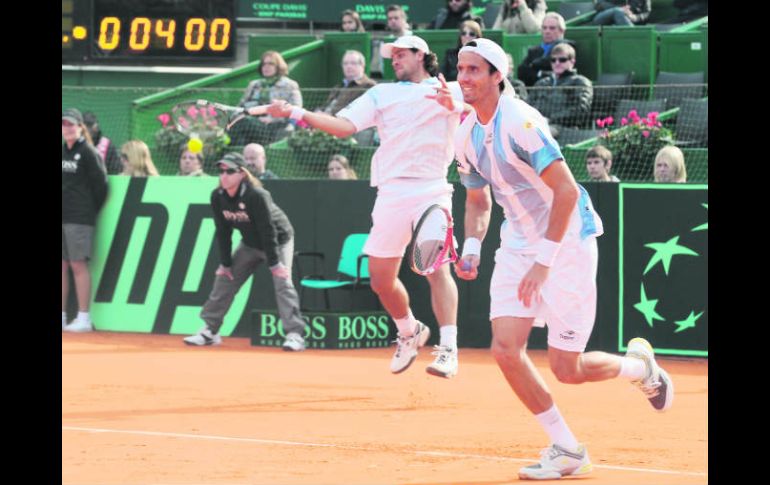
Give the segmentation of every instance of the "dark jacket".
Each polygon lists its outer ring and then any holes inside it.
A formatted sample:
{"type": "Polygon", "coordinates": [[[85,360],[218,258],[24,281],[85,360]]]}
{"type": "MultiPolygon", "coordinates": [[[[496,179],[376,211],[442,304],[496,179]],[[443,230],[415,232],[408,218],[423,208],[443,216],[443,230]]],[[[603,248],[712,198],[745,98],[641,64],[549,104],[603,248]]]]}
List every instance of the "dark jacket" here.
{"type": "Polygon", "coordinates": [[[447,81],[455,81],[457,78],[457,66],[459,54],[459,48],[453,48],[445,50],[444,60],[441,65],[441,69],[440,70],[443,74],[447,81]]]}
{"type": "Polygon", "coordinates": [[[578,74],[576,70],[563,72],[561,77],[557,79],[553,73],[535,83],[535,89],[529,90],[529,104],[536,108],[544,116],[548,119],[550,124],[580,127],[587,122],[590,114],[593,96],[593,89],[591,81],[587,78],[578,74]]]}
{"type": "Polygon", "coordinates": [[[232,233],[234,228],[241,232],[243,245],[265,252],[269,266],[273,267],[279,262],[277,246],[285,243],[293,237],[294,231],[286,215],[272,200],[270,193],[264,189],[255,187],[244,181],[233,198],[219,186],[211,193],[211,207],[213,212],[221,263],[225,267],[232,266],[232,233]]]}
{"type": "Polygon", "coordinates": [[[120,174],[123,170],[123,166],[114,143],[110,139],[103,135],[100,130],[97,136],[93,138],[94,146],[104,162],[106,168],[107,174],[120,174]]]}
{"type": "Polygon", "coordinates": [[[330,93],[326,101],[323,111],[328,114],[334,115],[364,93],[368,89],[377,84],[364,74],[360,80],[350,81],[346,87],[344,81],[336,85],[330,93]]]}
{"type": "Polygon", "coordinates": [[[473,17],[470,7],[463,11],[455,13],[446,7],[442,7],[438,11],[436,15],[429,25],[427,29],[457,29],[461,23],[467,20],[472,20],[477,22],[484,29],[484,23],[482,17],[473,17]]]}
{"type": "Polygon", "coordinates": [[[63,143],[62,152],[62,223],[95,225],[96,215],[106,199],[107,191],[107,179],[100,156],[88,142],[82,137],[73,144],[72,150],[68,148],[66,143],[63,143]]]}
{"type": "Polygon", "coordinates": [[[641,24],[646,23],[651,11],[651,0],[595,0],[595,9],[598,12],[611,8],[620,7],[627,5],[631,8],[632,14],[629,18],[633,24],[641,24]]]}
{"type": "MultiPolygon", "coordinates": [[[[533,86],[537,80],[549,74],[551,70],[549,55],[546,55],[542,44],[529,48],[525,57],[519,65],[517,72],[517,77],[524,82],[526,86],[533,86]]],[[[578,54],[575,42],[568,39],[561,39],[554,42],[551,46],[551,48],[559,43],[566,43],[572,46],[576,50],[576,54],[578,54]]]]}

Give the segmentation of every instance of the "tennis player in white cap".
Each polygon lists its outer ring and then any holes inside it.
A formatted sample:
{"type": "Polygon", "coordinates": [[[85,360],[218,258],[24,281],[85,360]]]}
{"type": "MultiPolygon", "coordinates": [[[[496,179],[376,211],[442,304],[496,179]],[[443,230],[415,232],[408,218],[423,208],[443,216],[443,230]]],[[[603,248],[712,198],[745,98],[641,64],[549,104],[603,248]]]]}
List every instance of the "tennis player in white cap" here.
{"type": "MultiPolygon", "coordinates": [[[[663,411],[672,405],[674,388],[668,374],[656,364],[652,348],[646,340],[639,338],[630,340],[626,357],[600,352],[584,352],[594,324],[596,304],[597,237],[603,233],[602,224],[585,189],[576,183],[541,114],[522,101],[506,94],[509,87],[504,80],[509,65],[506,54],[494,41],[481,38],[468,43],[459,51],[458,80],[465,102],[475,108],[463,121],[455,136],[455,148],[462,182],[466,188],[465,239],[462,256],[455,268],[459,277],[468,280],[476,279],[482,241],[487,231],[491,209],[490,186],[505,215],[491,283],[492,353],[513,391],[533,414],[549,436],[551,445],[543,451],[540,462],[520,469],[519,477],[523,479],[551,479],[590,473],[592,465],[584,445],[578,442],[558,410],[547,387],[525,351],[532,325],[548,322],[548,352],[550,367],[560,382],[575,384],[624,377],[638,385],[656,410],[663,411]]],[[[446,90],[439,90],[437,100],[451,96],[446,90]]]]}
{"type": "MultiPolygon", "coordinates": [[[[345,137],[376,125],[381,142],[371,161],[371,185],[377,187],[377,196],[372,215],[373,223],[364,251],[368,255],[372,288],[398,327],[397,348],[390,364],[391,373],[400,373],[408,368],[430,336],[429,328],[415,318],[410,309],[408,293],[398,277],[404,252],[410,240],[414,225],[426,209],[434,204],[440,204],[451,211],[452,185],[447,182],[448,167],[453,161],[453,136],[465,106],[458,88],[453,93],[443,80],[435,77],[438,72],[437,58],[422,38],[412,35],[406,35],[381,46],[381,57],[391,59],[398,82],[377,84],[335,115],[309,112],[281,101],[274,102],[269,109],[270,115],[303,120],[311,126],[339,137],[345,137]],[[434,101],[438,90],[444,90],[438,102],[434,101]]],[[[440,329],[440,341],[434,352],[436,359],[426,370],[433,375],[449,378],[457,374],[457,287],[447,264],[427,277],[430,285],[432,308],[440,329]]]]}

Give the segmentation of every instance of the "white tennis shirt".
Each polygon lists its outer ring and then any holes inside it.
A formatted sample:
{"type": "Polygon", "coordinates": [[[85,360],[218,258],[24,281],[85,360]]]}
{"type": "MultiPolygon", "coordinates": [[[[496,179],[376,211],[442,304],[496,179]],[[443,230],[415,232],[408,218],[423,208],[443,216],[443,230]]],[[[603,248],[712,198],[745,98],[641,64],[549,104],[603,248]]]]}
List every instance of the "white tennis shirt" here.
{"type": "MultiPolygon", "coordinates": [[[[419,83],[405,81],[379,84],[371,88],[345,108],[338,112],[336,116],[350,120],[359,132],[376,125],[380,139],[380,145],[372,158],[370,181],[371,186],[382,185],[395,178],[413,178],[436,179],[446,178],[448,168],[454,158],[453,137],[459,123],[459,114],[452,112],[425,96],[436,92],[435,88],[440,86],[438,79],[431,77],[419,83]]],[[[455,100],[462,100],[463,96],[456,83],[450,83],[450,89],[455,100]]]]}

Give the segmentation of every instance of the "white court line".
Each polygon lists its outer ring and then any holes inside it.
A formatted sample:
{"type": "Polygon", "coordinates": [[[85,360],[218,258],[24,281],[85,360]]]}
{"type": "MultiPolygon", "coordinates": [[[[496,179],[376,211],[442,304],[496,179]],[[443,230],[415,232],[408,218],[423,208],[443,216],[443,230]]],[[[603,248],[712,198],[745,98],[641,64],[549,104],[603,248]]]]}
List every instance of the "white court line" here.
{"type": "MultiPolygon", "coordinates": [[[[344,445],[302,442],[249,438],[222,436],[133,430],[122,430],[66,426],[62,426],[62,431],[78,431],[96,433],[110,433],[195,439],[204,440],[215,440],[291,446],[314,447],[334,448],[347,450],[387,452],[381,449],[344,445]]],[[[436,451],[424,451],[398,450],[398,453],[409,453],[417,455],[423,455],[452,458],[466,458],[496,461],[531,462],[533,459],[522,459],[500,456],[481,455],[436,451]]],[[[665,470],[593,464],[594,468],[664,474],[708,477],[708,473],[670,470],[665,470]]]]}

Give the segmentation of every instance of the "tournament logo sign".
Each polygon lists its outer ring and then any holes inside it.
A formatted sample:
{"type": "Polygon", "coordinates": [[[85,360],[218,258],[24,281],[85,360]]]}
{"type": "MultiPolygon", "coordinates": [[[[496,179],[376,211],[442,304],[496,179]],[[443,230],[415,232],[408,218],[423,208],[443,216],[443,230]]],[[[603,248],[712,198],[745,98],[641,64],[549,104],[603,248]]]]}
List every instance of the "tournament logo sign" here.
{"type": "Polygon", "coordinates": [[[619,351],[625,352],[627,341],[634,337],[643,337],[651,342],[657,354],[708,357],[708,186],[684,184],[619,184],[619,351]],[[654,198],[649,196],[651,190],[656,191],[654,198]]]}
{"type": "MultiPolygon", "coordinates": [[[[392,330],[395,326],[386,312],[378,311],[376,312],[350,312],[346,313],[324,312],[303,312],[306,323],[304,334],[307,348],[330,349],[347,349],[389,347],[395,336],[392,330]]],[[[252,315],[252,322],[251,345],[260,346],[281,347],[286,334],[281,320],[276,310],[253,310],[252,315]]]]}

